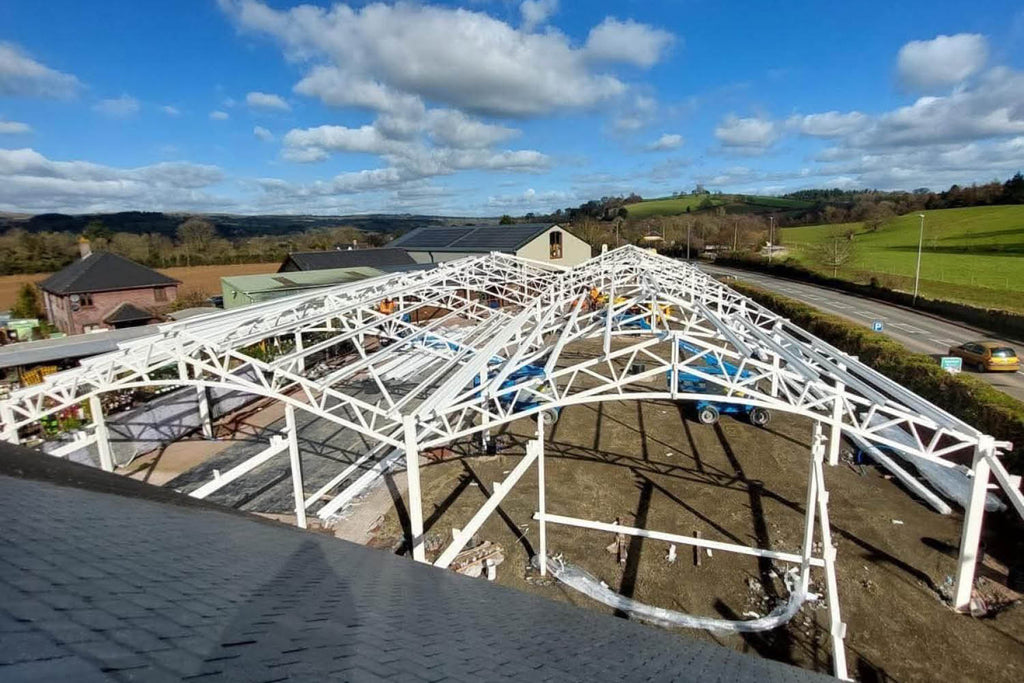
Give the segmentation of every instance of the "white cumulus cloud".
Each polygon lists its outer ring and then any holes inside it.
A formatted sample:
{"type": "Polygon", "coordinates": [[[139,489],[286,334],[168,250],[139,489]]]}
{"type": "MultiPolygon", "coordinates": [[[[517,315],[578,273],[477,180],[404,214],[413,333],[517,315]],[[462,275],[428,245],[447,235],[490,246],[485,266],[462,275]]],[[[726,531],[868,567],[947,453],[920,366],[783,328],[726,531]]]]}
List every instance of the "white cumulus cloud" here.
{"type": "Polygon", "coordinates": [[[627,86],[615,76],[591,69],[591,58],[638,64],[651,63],[652,54],[659,53],[665,40],[661,32],[636,28],[644,25],[620,21],[631,34],[654,38],[656,45],[627,50],[617,45],[605,28],[596,35],[594,49],[574,47],[565,35],[557,31],[537,33],[519,29],[479,11],[406,3],[387,5],[378,3],[356,8],[341,3],[326,9],[304,5],[280,12],[257,0],[222,0],[220,4],[241,29],[269,35],[279,42],[289,58],[314,65],[295,89],[302,94],[314,94],[327,103],[346,103],[358,98],[366,103],[408,96],[475,113],[516,116],[535,116],[559,110],[591,106],[624,93],[627,86]],[[353,83],[360,91],[357,95],[345,92],[353,83]]]}
{"type": "Polygon", "coordinates": [[[0,96],[21,96],[65,99],[73,97],[80,91],[82,85],[76,77],[50,68],[30,57],[18,46],[9,42],[0,42],[0,96]]]}
{"type": "Polygon", "coordinates": [[[520,11],[523,30],[530,31],[543,24],[558,10],[558,0],[524,0],[520,5],[520,11]]]}
{"type": "Polygon", "coordinates": [[[290,105],[282,98],[279,95],[254,91],[246,94],[246,103],[250,108],[271,110],[286,111],[290,110],[290,105]]]}
{"type": "Polygon", "coordinates": [[[659,61],[675,39],[672,34],[664,30],[630,20],[621,21],[613,17],[608,17],[600,24],[590,30],[585,47],[588,58],[597,61],[628,63],[641,67],[651,67],[659,61]]]}
{"type": "Polygon", "coordinates": [[[274,138],[273,134],[267,128],[260,126],[255,126],[253,130],[254,136],[260,140],[265,142],[272,141],[274,138]]]}
{"type": "Polygon", "coordinates": [[[120,168],[80,161],[54,161],[30,148],[20,149],[0,149],[0,210],[45,212],[50,211],[76,212],[138,210],[174,210],[219,207],[227,207],[230,203],[208,194],[206,189],[224,179],[218,167],[180,162],[167,162],[135,168],[120,168]]]}
{"type": "Polygon", "coordinates": [[[215,110],[210,112],[209,117],[212,120],[222,121],[230,118],[230,115],[226,112],[219,110],[215,110]]]}
{"type": "Polygon", "coordinates": [[[901,81],[907,86],[924,89],[956,84],[979,72],[985,66],[989,50],[986,38],[979,34],[960,33],[952,36],[940,35],[933,40],[908,42],[900,50],[898,56],[898,71],[901,81]]]}
{"type": "Polygon", "coordinates": [[[30,125],[22,122],[10,121],[0,119],[0,134],[22,134],[31,132],[32,129],[30,125]]]}
{"type": "Polygon", "coordinates": [[[126,118],[132,116],[138,112],[140,108],[140,104],[137,99],[127,94],[123,94],[116,98],[105,99],[100,101],[93,105],[93,110],[106,116],[117,118],[126,118]]]}
{"type": "Polygon", "coordinates": [[[798,115],[791,116],[787,121],[787,125],[801,134],[813,137],[832,138],[847,135],[864,128],[870,120],[868,116],[856,111],[841,113],[836,110],[822,113],[811,114],[802,116],[798,115]]]}
{"type": "Polygon", "coordinates": [[[677,134],[669,134],[667,133],[662,135],[655,141],[646,146],[645,150],[652,151],[667,151],[677,149],[682,146],[684,141],[681,135],[677,134]]]}
{"type": "Polygon", "coordinates": [[[161,111],[162,111],[169,116],[176,117],[181,113],[179,109],[171,105],[165,105],[161,107],[161,111]]]}
{"type": "Polygon", "coordinates": [[[726,147],[734,150],[753,154],[763,152],[776,142],[780,136],[779,126],[774,122],[768,119],[759,117],[751,117],[741,118],[730,114],[715,128],[714,133],[717,139],[726,147]]]}

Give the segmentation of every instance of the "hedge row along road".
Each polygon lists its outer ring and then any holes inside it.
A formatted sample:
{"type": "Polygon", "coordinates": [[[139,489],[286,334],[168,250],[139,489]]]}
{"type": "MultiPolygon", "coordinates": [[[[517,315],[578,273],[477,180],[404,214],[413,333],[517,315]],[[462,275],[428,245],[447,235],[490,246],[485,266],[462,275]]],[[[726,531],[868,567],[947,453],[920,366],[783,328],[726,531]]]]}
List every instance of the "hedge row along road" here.
{"type": "MultiPolygon", "coordinates": [[[[946,354],[950,346],[978,339],[999,339],[1006,342],[1020,354],[1024,354],[1024,343],[1020,340],[1001,338],[987,331],[920,313],[901,307],[813,285],[742,270],[700,263],[698,267],[713,276],[731,276],[737,279],[800,301],[826,312],[840,316],[868,327],[876,320],[882,320],[885,334],[910,350],[939,357],[946,354]]],[[[1024,372],[1012,373],[980,373],[970,370],[964,370],[992,384],[996,388],[1015,398],[1024,400],[1024,372]]]]}

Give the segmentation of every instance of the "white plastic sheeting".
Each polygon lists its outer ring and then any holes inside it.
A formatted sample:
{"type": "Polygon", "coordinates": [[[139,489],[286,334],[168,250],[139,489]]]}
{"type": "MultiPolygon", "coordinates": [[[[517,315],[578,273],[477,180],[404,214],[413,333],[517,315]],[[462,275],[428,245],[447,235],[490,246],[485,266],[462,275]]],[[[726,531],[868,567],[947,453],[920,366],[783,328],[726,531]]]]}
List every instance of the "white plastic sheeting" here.
{"type": "MultiPolygon", "coordinates": [[[[913,466],[924,479],[936,489],[938,493],[966,508],[970,500],[972,484],[971,469],[962,465],[944,466],[930,460],[895,449],[891,449],[891,453],[913,466]]],[[[916,444],[912,436],[897,426],[879,430],[879,435],[896,442],[905,444],[910,448],[917,448],[916,444]]],[[[1005,510],[1006,505],[995,495],[991,493],[986,495],[985,511],[992,512],[1005,510]]],[[[877,415],[871,422],[877,424],[885,420],[877,415]]],[[[863,448],[870,456],[875,447],[863,448]]]]}
{"type": "MultiPolygon", "coordinates": [[[[786,602],[779,605],[767,615],[749,620],[730,620],[690,615],[673,610],[651,606],[626,597],[613,591],[588,572],[567,562],[560,556],[548,558],[547,569],[557,580],[597,601],[621,611],[640,620],[663,627],[675,627],[694,628],[711,631],[720,634],[759,632],[776,628],[790,621],[806,600],[817,600],[817,594],[801,592],[796,568],[792,569],[783,576],[790,596],[786,602]]],[[[534,568],[539,568],[539,557],[535,555],[531,561],[534,568]]]]}

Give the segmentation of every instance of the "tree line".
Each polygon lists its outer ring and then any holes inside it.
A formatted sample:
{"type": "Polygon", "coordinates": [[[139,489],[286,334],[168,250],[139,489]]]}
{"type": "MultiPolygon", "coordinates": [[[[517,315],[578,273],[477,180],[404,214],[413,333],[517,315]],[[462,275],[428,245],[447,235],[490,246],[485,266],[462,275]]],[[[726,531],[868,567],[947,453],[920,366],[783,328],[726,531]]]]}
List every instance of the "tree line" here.
{"type": "Polygon", "coordinates": [[[285,235],[260,235],[230,238],[222,235],[214,224],[200,217],[190,217],[180,222],[173,236],[151,232],[137,233],[112,231],[99,220],[91,221],[82,233],[49,231],[33,232],[18,228],[10,229],[0,235],[0,275],[22,274],[58,271],[79,257],[79,238],[89,239],[92,251],[109,251],[150,267],[162,268],[169,267],[282,261],[289,252],[334,249],[354,245],[362,247],[383,245],[389,237],[381,233],[363,231],[351,226],[341,225],[285,235]]]}

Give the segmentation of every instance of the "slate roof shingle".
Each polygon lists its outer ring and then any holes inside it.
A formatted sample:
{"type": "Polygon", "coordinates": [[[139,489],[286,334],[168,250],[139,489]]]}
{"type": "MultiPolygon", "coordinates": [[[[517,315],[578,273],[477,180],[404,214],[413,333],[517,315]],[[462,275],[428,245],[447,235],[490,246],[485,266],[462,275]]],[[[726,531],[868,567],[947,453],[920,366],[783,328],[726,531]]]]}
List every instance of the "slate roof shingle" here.
{"type": "Polygon", "coordinates": [[[376,248],[372,249],[330,250],[289,253],[277,272],[319,270],[358,267],[373,267],[411,265],[416,263],[404,250],[391,248],[376,248]]]}
{"type": "Polygon", "coordinates": [[[171,278],[145,266],[110,252],[93,252],[87,257],[77,260],[58,272],[39,283],[39,287],[45,291],[60,295],[76,293],[88,293],[173,285],[179,284],[178,280],[171,278]]]}
{"type": "Polygon", "coordinates": [[[613,681],[630,680],[798,682],[830,679],[788,665],[743,654],[724,647],[472,579],[330,537],[309,533],[9,444],[1,444],[0,461],[0,680],[137,681],[403,680],[416,681],[613,681]]]}
{"type": "Polygon", "coordinates": [[[109,314],[102,321],[111,325],[123,323],[143,321],[147,321],[155,317],[153,313],[137,306],[129,302],[122,302],[109,314]]]}

